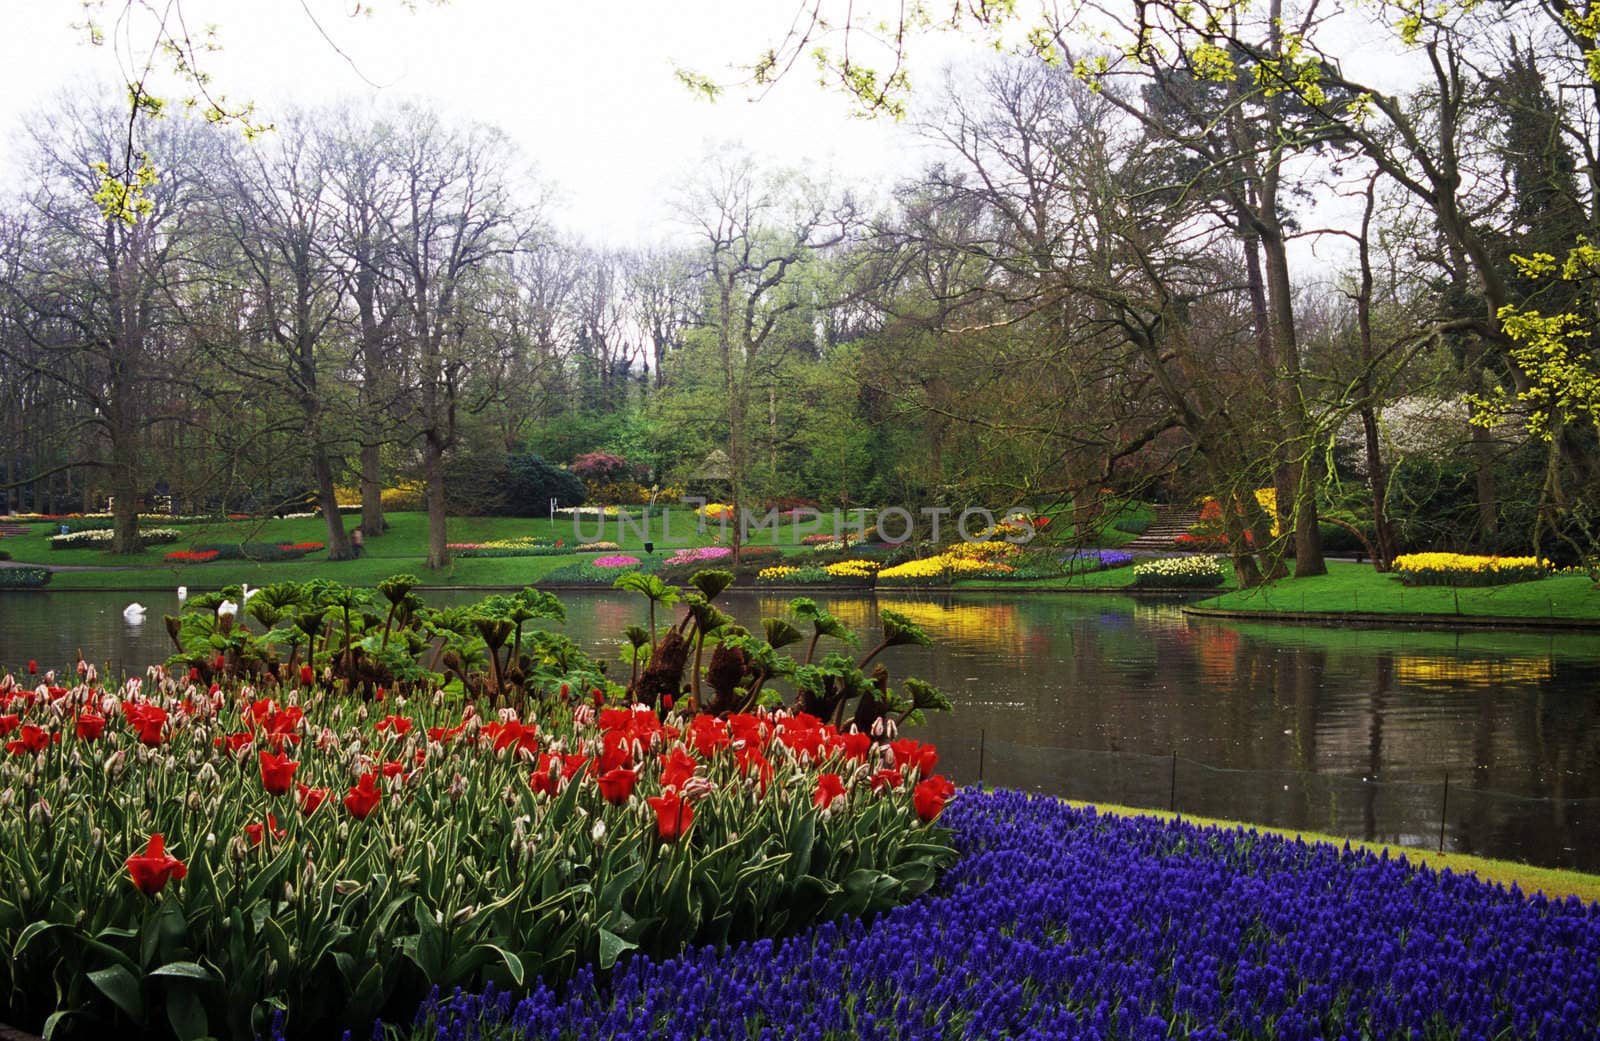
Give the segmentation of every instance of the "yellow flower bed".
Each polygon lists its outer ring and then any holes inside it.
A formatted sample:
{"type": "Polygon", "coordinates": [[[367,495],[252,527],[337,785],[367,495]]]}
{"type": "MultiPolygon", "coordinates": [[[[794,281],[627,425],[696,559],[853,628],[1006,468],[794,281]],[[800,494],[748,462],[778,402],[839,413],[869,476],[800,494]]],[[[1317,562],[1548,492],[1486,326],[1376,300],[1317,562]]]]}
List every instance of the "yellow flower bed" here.
{"type": "Polygon", "coordinates": [[[955,544],[945,551],[944,557],[952,559],[964,559],[986,561],[1002,560],[1023,553],[1022,546],[1009,542],[964,542],[955,544]]]}
{"type": "Polygon", "coordinates": [[[880,566],[878,562],[870,560],[846,560],[827,565],[823,568],[830,576],[839,577],[870,578],[877,572],[880,566]]]}
{"type": "Polygon", "coordinates": [[[765,568],[759,571],[757,577],[758,581],[776,581],[799,572],[801,568],[783,565],[778,565],[765,568]]]}
{"type": "Polygon", "coordinates": [[[1015,571],[1011,566],[995,561],[946,553],[936,556],[918,559],[878,571],[878,578],[892,580],[936,579],[942,581],[948,581],[954,578],[1001,574],[1015,571]]]}
{"type": "Polygon", "coordinates": [[[1442,585],[1449,586],[1484,586],[1504,584],[1541,578],[1549,574],[1553,563],[1533,557],[1509,557],[1470,555],[1450,553],[1419,553],[1399,556],[1393,561],[1394,573],[1408,586],[1442,585]]]}

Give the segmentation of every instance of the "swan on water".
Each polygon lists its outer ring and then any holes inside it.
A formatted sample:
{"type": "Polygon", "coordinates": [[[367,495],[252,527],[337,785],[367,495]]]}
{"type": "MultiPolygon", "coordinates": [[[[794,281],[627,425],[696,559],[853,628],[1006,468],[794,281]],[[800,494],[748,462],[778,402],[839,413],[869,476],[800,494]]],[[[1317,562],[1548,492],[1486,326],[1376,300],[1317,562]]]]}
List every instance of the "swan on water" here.
{"type": "Polygon", "coordinates": [[[186,600],[188,595],[188,591],[186,586],[179,586],[177,589],[177,598],[180,603],[186,600]]]}
{"type": "Polygon", "coordinates": [[[135,622],[142,621],[146,612],[145,606],[139,603],[135,602],[130,604],[124,609],[123,614],[125,619],[131,622],[135,622]]]}

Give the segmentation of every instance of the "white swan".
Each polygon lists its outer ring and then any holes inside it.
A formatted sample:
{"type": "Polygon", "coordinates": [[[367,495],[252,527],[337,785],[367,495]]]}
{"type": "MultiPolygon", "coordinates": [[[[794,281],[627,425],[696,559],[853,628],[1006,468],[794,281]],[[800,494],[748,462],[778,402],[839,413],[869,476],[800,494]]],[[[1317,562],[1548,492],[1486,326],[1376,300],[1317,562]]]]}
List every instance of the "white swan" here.
{"type": "Polygon", "coordinates": [[[135,602],[130,604],[124,609],[123,614],[125,619],[130,622],[141,622],[144,618],[146,611],[145,605],[135,602]]]}
{"type": "Polygon", "coordinates": [[[188,591],[186,586],[179,586],[177,589],[177,598],[180,603],[184,602],[187,599],[188,591]]]}
{"type": "Polygon", "coordinates": [[[250,598],[254,595],[259,592],[259,589],[250,587],[247,583],[241,585],[242,594],[241,599],[241,605],[247,605],[250,598]]]}

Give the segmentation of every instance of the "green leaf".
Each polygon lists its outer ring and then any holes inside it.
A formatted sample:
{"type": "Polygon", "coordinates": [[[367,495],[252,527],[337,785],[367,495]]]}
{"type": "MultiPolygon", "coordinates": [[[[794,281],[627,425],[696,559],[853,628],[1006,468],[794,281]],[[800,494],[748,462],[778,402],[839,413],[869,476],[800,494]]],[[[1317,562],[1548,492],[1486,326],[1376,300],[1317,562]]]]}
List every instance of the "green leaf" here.
{"type": "Polygon", "coordinates": [[[12,950],[11,957],[12,962],[20,960],[21,956],[27,947],[32,941],[45,933],[55,929],[64,927],[61,923],[42,921],[35,921],[27,926],[22,932],[12,950]]]}
{"type": "Polygon", "coordinates": [[[506,967],[514,983],[519,986],[523,984],[525,976],[525,971],[521,959],[509,951],[499,946],[492,944],[484,943],[479,945],[474,950],[484,950],[492,953],[497,956],[506,967]]]}
{"type": "Polygon", "coordinates": [[[46,1041],[50,1041],[54,1036],[56,1030],[65,1019],[74,1014],[76,1010],[60,1010],[51,1014],[45,1021],[42,1032],[42,1036],[46,1041]]]}
{"type": "Polygon", "coordinates": [[[624,939],[609,930],[602,927],[599,931],[599,965],[602,970],[610,969],[622,953],[628,950],[637,948],[637,944],[624,939]]]}
{"type": "Polygon", "coordinates": [[[188,979],[210,982],[217,979],[211,971],[193,961],[174,961],[160,967],[147,974],[152,977],[164,977],[188,979]]]}
{"type": "Polygon", "coordinates": [[[89,981],[127,1015],[138,1023],[144,1020],[144,1006],[139,982],[127,968],[120,966],[114,966],[88,973],[89,981]]]}
{"type": "Polygon", "coordinates": [[[173,989],[166,995],[166,1008],[168,1019],[179,1041],[198,1041],[209,1036],[207,1017],[202,1003],[192,986],[184,985],[173,989]]]}

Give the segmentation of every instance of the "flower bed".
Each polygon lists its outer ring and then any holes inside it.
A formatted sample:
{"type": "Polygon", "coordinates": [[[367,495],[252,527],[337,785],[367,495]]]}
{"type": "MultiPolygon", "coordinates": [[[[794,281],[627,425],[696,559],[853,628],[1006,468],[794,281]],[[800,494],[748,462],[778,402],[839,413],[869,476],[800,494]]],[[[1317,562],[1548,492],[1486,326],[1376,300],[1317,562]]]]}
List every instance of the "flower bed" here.
{"type": "Polygon", "coordinates": [[[1127,566],[1134,562],[1131,553],[1114,550],[1089,549],[1075,551],[1062,559],[1062,563],[1070,573],[1089,573],[1115,569],[1127,566]]]}
{"type": "Polygon", "coordinates": [[[1224,563],[1220,557],[1208,555],[1195,555],[1170,558],[1160,558],[1141,562],[1134,565],[1135,585],[1140,586],[1209,588],[1219,586],[1224,582],[1226,575],[1224,563]]]}
{"type": "Polygon", "coordinates": [[[42,587],[50,582],[51,572],[44,567],[0,567],[0,589],[22,589],[42,587]]]}
{"type": "Polygon", "coordinates": [[[1532,557],[1477,556],[1448,553],[1420,553],[1398,556],[1393,563],[1394,573],[1408,586],[1446,586],[1469,587],[1488,586],[1540,579],[1551,574],[1552,562],[1532,557]]]}
{"type": "Polygon", "coordinates": [[[315,542],[293,543],[244,542],[237,543],[195,544],[192,548],[193,552],[215,554],[208,559],[245,560],[256,562],[280,562],[298,560],[313,552],[323,550],[324,544],[315,542]]]}
{"type": "Polygon", "coordinates": [[[275,702],[230,679],[207,689],[155,669],[118,689],[100,688],[86,667],[79,686],[30,688],[0,676],[0,792],[0,951],[0,985],[11,1021],[37,1031],[52,1013],[101,1036],[147,1032],[249,1038],[265,1032],[279,1003],[289,1010],[287,1028],[294,1037],[330,1036],[383,1012],[411,1008],[430,986],[528,985],[594,964],[606,969],[626,949],[670,956],[688,943],[728,942],[787,933],[820,918],[877,914],[927,889],[952,856],[945,831],[931,826],[952,789],[932,772],[938,756],[930,746],[843,734],[811,717],[784,713],[660,719],[653,710],[547,697],[535,719],[508,709],[484,716],[443,697],[371,705],[317,688],[287,687],[275,702]]]}
{"type": "Polygon", "coordinates": [[[607,981],[585,970],[567,986],[536,985],[520,1003],[505,993],[433,995],[401,1037],[608,1041],[652,1037],[985,1038],[1178,1039],[1403,1038],[1577,1041],[1593,1037],[1600,996],[1600,905],[1546,900],[1365,853],[1177,822],[1109,817],[1019,792],[964,790],[944,815],[961,857],[932,894],[865,923],[855,918],[823,925],[781,942],[759,941],[720,953],[702,948],[668,960],[633,958],[607,981]]]}
{"type": "MultiPolygon", "coordinates": [[[[76,531],[50,537],[49,543],[51,550],[66,549],[99,549],[111,547],[115,534],[110,527],[76,531]]],[[[180,533],[174,529],[166,528],[140,529],[139,536],[143,545],[150,546],[174,543],[179,539],[180,533]]]]}
{"type": "Polygon", "coordinates": [[[593,567],[601,569],[615,569],[632,567],[640,564],[640,558],[627,555],[598,556],[588,563],[593,567]]]}
{"type": "Polygon", "coordinates": [[[732,555],[732,549],[725,546],[706,546],[702,547],[679,549],[662,561],[662,567],[672,567],[689,566],[729,559],[732,555]]]}
{"type": "Polygon", "coordinates": [[[166,553],[164,559],[169,562],[178,563],[205,563],[218,559],[219,553],[215,550],[206,550],[202,551],[190,550],[179,550],[166,553]]]}
{"type": "Polygon", "coordinates": [[[527,536],[477,543],[463,543],[449,544],[448,549],[453,555],[464,558],[526,557],[560,555],[576,552],[561,539],[557,539],[553,542],[527,536]]]}

